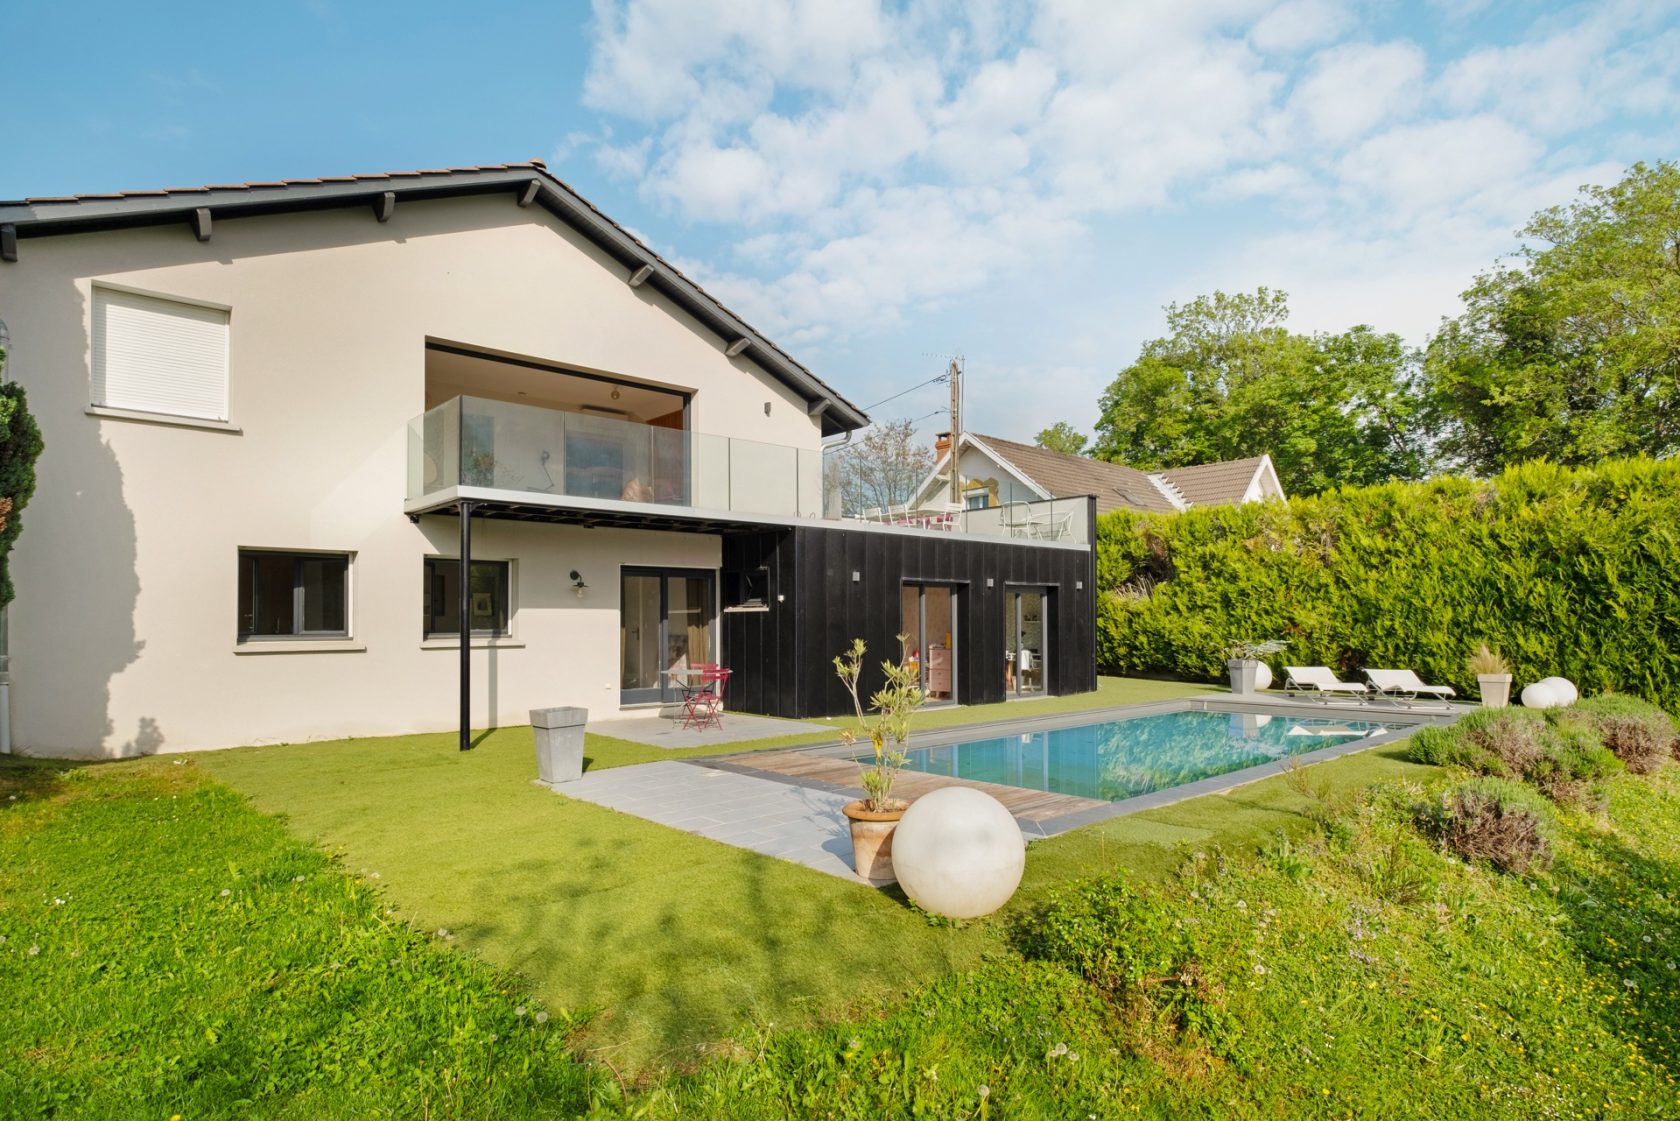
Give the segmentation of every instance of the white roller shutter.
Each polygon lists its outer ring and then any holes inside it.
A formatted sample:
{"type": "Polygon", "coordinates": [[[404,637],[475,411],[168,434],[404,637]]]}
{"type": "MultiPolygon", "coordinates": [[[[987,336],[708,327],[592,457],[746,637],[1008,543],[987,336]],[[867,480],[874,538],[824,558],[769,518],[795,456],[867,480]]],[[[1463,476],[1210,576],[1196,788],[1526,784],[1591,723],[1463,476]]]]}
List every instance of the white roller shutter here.
{"type": "Polygon", "coordinates": [[[92,342],[93,404],[104,407],[221,421],[228,421],[228,311],[95,286],[92,342]]]}

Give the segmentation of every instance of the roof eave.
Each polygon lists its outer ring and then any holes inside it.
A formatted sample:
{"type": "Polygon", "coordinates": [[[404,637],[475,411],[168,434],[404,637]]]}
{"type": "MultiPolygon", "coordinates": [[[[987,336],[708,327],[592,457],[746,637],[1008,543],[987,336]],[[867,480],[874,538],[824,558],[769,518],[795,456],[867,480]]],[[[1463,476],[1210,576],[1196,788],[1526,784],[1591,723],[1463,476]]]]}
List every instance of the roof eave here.
{"type": "Polygon", "coordinates": [[[208,209],[215,218],[234,218],[379,204],[387,193],[402,201],[518,191],[522,196],[534,181],[539,185],[533,200],[580,232],[632,272],[646,266],[652,270],[645,280],[731,346],[746,341],[736,355],[751,359],[801,396],[827,436],[866,427],[867,415],[577,194],[539,163],[492,169],[463,169],[227,187],[208,187],[112,196],[0,203],[0,227],[9,227],[8,236],[21,239],[185,222],[198,210],[208,209]]]}

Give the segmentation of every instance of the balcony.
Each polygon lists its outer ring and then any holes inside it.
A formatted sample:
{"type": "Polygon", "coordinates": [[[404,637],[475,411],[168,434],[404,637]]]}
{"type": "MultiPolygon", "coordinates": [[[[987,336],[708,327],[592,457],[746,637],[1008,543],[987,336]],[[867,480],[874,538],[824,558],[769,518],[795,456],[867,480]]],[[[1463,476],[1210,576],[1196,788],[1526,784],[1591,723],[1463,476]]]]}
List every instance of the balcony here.
{"type": "Polygon", "coordinates": [[[408,493],[411,506],[457,487],[528,495],[537,505],[564,505],[566,498],[608,508],[631,504],[698,509],[718,513],[743,513],[769,518],[817,518],[822,514],[822,452],[586,414],[463,396],[437,406],[410,423],[408,493]]]}
{"type": "Polygon", "coordinates": [[[1067,499],[972,511],[906,511],[870,519],[839,517],[838,493],[825,494],[823,452],[588,414],[458,395],[409,422],[406,512],[418,514],[448,509],[458,498],[500,504],[513,516],[649,527],[709,529],[748,524],[823,523],[890,532],[952,532],[1086,547],[1090,539],[1087,499],[1067,499]]]}

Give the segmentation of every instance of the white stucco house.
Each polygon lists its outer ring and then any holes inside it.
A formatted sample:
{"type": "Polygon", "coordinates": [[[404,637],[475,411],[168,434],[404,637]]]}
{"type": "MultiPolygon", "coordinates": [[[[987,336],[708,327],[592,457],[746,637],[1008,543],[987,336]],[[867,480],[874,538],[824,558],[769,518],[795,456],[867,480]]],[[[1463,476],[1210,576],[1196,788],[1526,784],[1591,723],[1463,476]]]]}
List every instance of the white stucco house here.
{"type": "Polygon", "coordinates": [[[822,445],[868,423],[863,411],[558,180],[539,160],[521,163],[0,202],[0,311],[13,343],[6,373],[25,387],[47,445],[11,564],[18,597],[9,609],[11,741],[20,752],[88,757],[452,728],[526,722],[530,708],[575,704],[598,716],[670,702],[685,666],[719,661],[733,669],[726,700],[733,709],[797,717],[842,711],[846,702],[828,662],[854,636],[885,652],[901,630],[917,635],[953,703],[1004,699],[1006,626],[1030,595],[1045,689],[1067,693],[1095,688],[1092,511],[1084,498],[1057,507],[1073,531],[1053,541],[1020,541],[983,514],[936,528],[846,522],[823,508],[822,445]]]}

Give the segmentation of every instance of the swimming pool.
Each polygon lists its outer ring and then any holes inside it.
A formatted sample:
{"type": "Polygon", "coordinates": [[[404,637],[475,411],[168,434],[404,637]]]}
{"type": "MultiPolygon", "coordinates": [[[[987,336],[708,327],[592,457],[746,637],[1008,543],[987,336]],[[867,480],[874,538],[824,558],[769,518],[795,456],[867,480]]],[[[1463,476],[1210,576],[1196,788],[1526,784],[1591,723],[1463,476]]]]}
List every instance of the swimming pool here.
{"type": "Polygon", "coordinates": [[[1365,720],[1210,711],[1179,711],[910,750],[906,770],[1115,802],[1311,751],[1386,733],[1393,726],[1365,720]]]}

